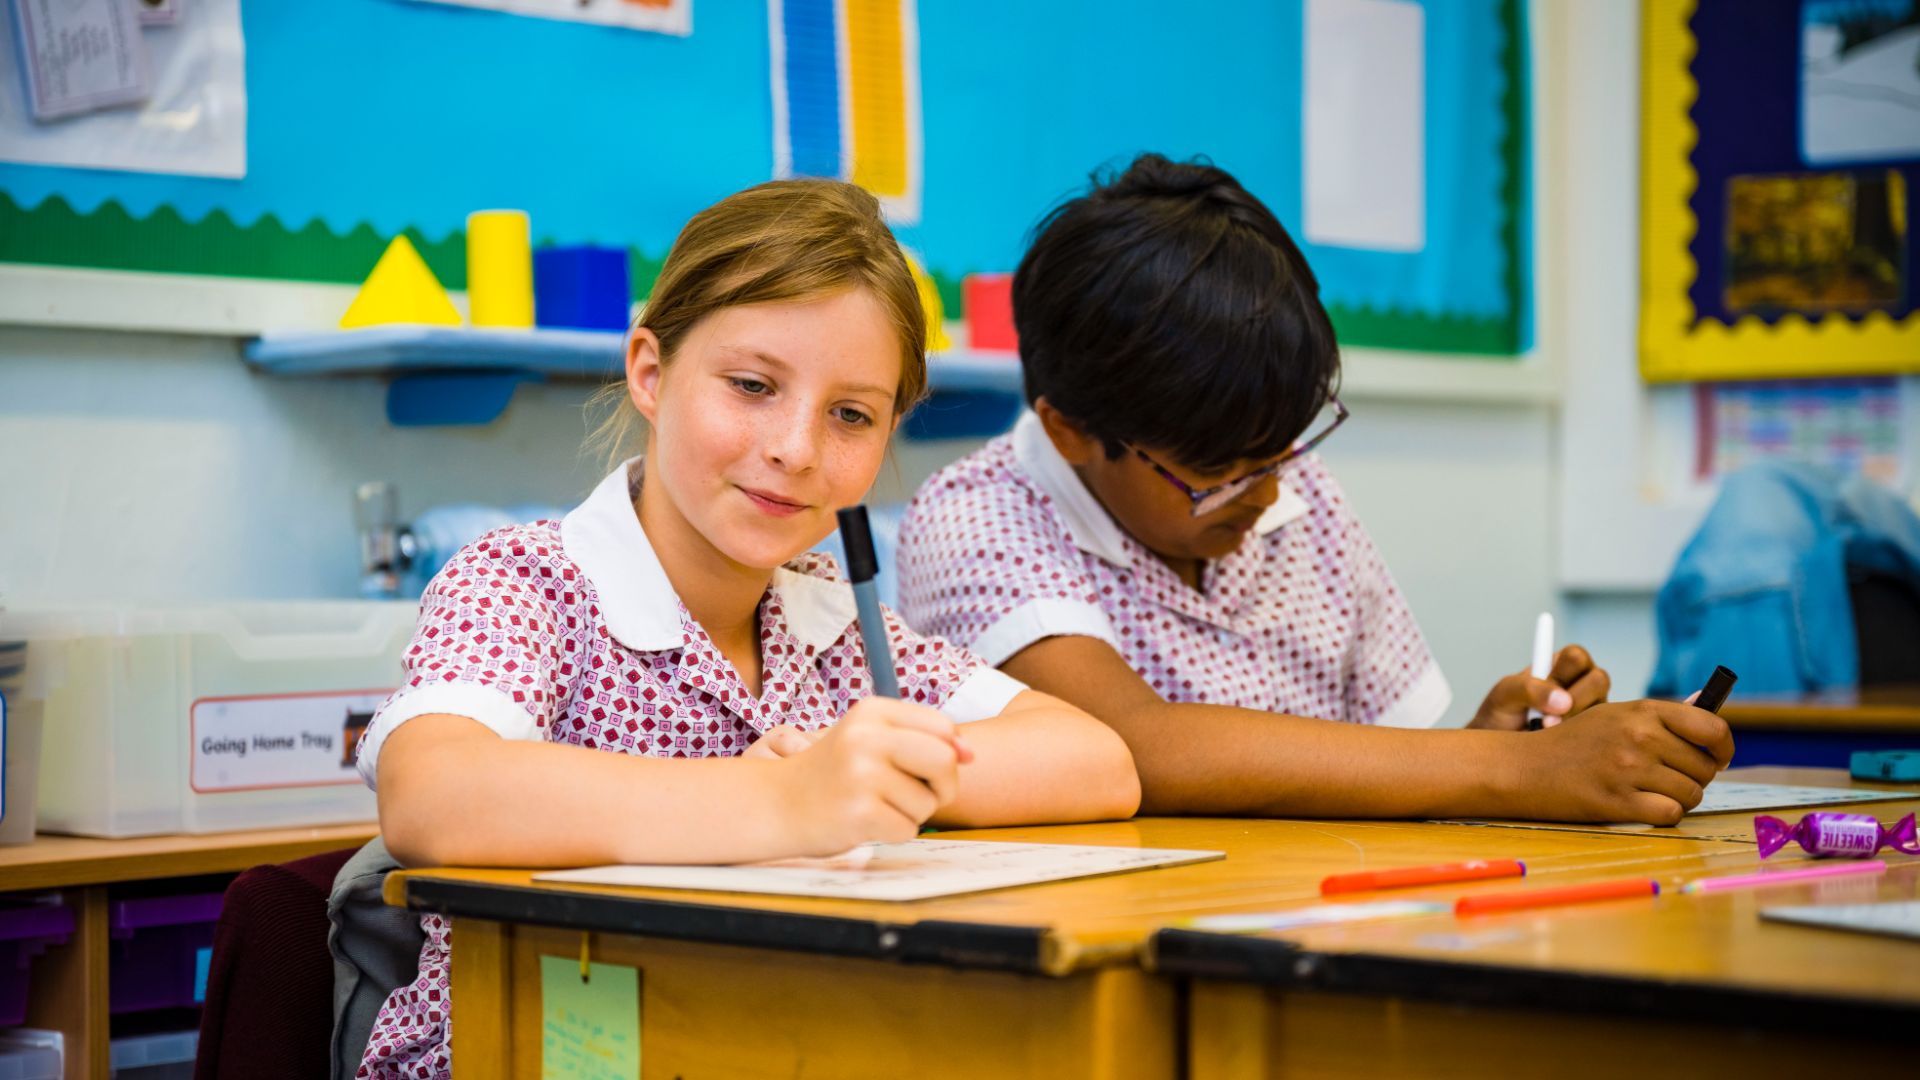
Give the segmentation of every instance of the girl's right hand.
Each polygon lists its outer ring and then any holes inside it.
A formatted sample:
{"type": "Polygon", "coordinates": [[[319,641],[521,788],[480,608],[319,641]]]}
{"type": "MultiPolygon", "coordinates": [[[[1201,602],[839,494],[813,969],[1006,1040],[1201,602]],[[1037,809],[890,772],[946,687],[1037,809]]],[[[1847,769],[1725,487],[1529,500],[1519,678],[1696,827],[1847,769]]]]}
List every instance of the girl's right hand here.
{"type": "Polygon", "coordinates": [[[1515,749],[1524,750],[1515,817],[1555,821],[1634,822],[1671,826],[1701,801],[1706,786],[1733,759],[1733,740],[1727,722],[1715,714],[1679,702],[1645,700],[1595,705],[1577,720],[1517,739],[1515,749]]]}
{"type": "Polygon", "coordinates": [[[798,854],[827,856],[870,841],[895,842],[913,839],[922,824],[955,798],[958,788],[958,767],[973,757],[952,720],[930,707],[878,697],[860,700],[810,747],[783,759],[789,820],[803,848],[798,854]]]}

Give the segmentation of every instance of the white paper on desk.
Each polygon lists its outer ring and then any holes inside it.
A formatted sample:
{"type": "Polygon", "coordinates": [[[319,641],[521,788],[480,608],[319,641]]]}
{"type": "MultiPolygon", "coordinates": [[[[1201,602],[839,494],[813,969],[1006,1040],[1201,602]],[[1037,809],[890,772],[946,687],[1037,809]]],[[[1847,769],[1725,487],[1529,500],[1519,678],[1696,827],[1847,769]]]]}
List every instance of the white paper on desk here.
{"type": "Polygon", "coordinates": [[[1765,919],[1828,928],[1858,931],[1920,940],[1920,901],[1893,901],[1873,903],[1780,907],[1763,909],[1760,915],[1765,919]]]}
{"type": "Polygon", "coordinates": [[[33,115],[42,121],[144,101],[151,91],[151,68],[136,9],[124,0],[12,0],[18,44],[33,115]]]}
{"type": "Polygon", "coordinates": [[[1222,859],[1225,853],[1213,851],[932,839],[871,845],[872,857],[860,868],[843,859],[792,859],[736,866],[609,866],[535,874],[539,881],[891,901],[920,900],[1016,886],[1222,859]]]}
{"type": "Polygon", "coordinates": [[[1702,802],[1689,812],[1689,816],[1707,814],[1858,802],[1915,799],[1915,793],[1741,782],[1717,780],[1707,786],[1702,802]]]}

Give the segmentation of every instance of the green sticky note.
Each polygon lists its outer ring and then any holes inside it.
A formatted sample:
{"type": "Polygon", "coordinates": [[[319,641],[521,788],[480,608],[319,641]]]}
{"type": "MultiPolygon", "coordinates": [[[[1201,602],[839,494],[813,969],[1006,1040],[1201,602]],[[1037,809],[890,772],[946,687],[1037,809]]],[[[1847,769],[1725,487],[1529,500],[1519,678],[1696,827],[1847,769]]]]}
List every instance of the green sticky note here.
{"type": "Polygon", "coordinates": [[[640,1031],[639,971],[631,966],[591,963],[587,981],[582,979],[578,959],[541,956],[542,1011],[542,1080],[639,1080],[641,1052],[640,1031]]]}

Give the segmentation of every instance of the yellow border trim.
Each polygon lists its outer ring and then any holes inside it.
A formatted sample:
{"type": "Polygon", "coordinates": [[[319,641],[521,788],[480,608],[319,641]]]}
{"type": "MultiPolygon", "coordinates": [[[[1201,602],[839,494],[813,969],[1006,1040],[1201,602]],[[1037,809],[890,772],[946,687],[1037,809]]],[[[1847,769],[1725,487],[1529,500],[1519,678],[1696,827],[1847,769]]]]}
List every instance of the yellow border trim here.
{"type": "Polygon", "coordinates": [[[1698,182],[1690,156],[1698,137],[1690,112],[1698,90],[1689,68],[1697,47],[1689,26],[1696,0],[1643,0],[1641,374],[1653,382],[1920,373],[1920,312],[1898,319],[1878,311],[1856,322],[1838,313],[1814,318],[1792,314],[1770,326],[1756,316],[1743,316],[1730,325],[1711,318],[1696,325],[1689,290],[1697,271],[1688,246],[1698,226],[1688,202],[1698,182]]]}

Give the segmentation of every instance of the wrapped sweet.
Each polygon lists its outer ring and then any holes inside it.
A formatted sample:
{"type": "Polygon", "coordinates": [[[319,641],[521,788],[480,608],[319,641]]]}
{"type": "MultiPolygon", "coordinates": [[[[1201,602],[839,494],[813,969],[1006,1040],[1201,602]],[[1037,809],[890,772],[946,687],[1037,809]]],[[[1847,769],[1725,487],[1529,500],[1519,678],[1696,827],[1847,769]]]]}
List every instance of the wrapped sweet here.
{"type": "Polygon", "coordinates": [[[1920,836],[1916,832],[1916,814],[1911,814],[1890,825],[1884,825],[1871,815],[1824,811],[1810,812],[1798,822],[1790,825],[1782,819],[1764,815],[1755,817],[1755,834],[1760,856],[1764,859],[1788,844],[1796,842],[1811,855],[1863,858],[1872,856],[1885,847],[1908,854],[1920,854],[1920,836]]]}

